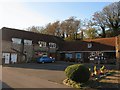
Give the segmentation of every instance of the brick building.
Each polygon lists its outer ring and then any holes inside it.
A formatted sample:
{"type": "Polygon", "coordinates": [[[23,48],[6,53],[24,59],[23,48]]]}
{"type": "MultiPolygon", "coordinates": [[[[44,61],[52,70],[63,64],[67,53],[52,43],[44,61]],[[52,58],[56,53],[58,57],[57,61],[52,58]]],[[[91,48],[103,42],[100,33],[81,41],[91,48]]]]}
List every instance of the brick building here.
{"type": "Polygon", "coordinates": [[[62,38],[50,35],[40,34],[32,32],[15,29],[3,27],[1,30],[2,32],[2,50],[3,58],[5,58],[4,64],[5,62],[6,64],[13,63],[18,63],[30,61],[34,58],[36,58],[43,55],[47,55],[49,57],[51,56],[57,60],[68,61],[73,61],[90,62],[102,61],[104,64],[107,59],[108,61],[108,62],[115,59],[116,57],[116,37],[108,38],[102,38],[90,40],[78,41],[64,41],[62,38]]]}

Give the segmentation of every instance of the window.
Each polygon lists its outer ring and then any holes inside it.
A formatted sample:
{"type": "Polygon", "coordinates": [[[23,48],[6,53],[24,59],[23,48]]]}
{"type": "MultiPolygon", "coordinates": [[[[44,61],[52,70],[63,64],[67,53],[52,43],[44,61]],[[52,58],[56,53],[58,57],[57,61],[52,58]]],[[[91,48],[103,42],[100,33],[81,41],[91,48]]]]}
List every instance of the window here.
{"type": "Polygon", "coordinates": [[[24,40],[24,44],[27,45],[32,45],[32,40],[24,40]]]}
{"type": "Polygon", "coordinates": [[[88,43],[88,48],[92,48],[92,43],[88,43]]]}
{"type": "Polygon", "coordinates": [[[49,47],[52,48],[56,48],[56,43],[49,43],[49,47]]]}
{"type": "Polygon", "coordinates": [[[76,59],[80,59],[81,57],[81,53],[76,53],[76,59]]]}
{"type": "Polygon", "coordinates": [[[21,39],[17,38],[12,38],[12,43],[19,44],[21,44],[21,39]]]}
{"type": "Polygon", "coordinates": [[[46,47],[46,42],[40,41],[38,41],[39,46],[42,47],[46,47]]]}
{"type": "Polygon", "coordinates": [[[69,53],[65,54],[66,59],[67,58],[70,58],[71,60],[72,56],[72,53],[69,53]]]}

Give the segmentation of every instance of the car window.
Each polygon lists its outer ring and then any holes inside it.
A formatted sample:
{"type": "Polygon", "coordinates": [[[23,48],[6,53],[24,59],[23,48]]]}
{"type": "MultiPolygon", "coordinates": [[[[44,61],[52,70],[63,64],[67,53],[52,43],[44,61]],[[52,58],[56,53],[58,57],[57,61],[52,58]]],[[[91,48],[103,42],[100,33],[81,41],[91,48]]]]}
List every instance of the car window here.
{"type": "Polygon", "coordinates": [[[42,57],[44,59],[48,57],[42,57]]]}

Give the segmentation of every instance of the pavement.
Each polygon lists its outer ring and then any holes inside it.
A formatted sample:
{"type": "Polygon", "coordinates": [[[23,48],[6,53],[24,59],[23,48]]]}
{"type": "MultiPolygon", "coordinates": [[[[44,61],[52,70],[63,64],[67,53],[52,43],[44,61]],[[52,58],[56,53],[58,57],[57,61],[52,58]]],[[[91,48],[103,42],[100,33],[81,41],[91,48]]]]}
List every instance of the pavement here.
{"type": "Polygon", "coordinates": [[[66,77],[64,73],[64,69],[68,66],[67,65],[55,64],[51,63],[43,64],[32,63],[34,64],[17,64],[3,67],[2,72],[2,76],[3,88],[71,88],[67,86],[63,84],[62,83],[62,82],[66,77]]]}
{"type": "Polygon", "coordinates": [[[116,90],[119,89],[120,90],[120,71],[116,70],[113,70],[114,73],[112,75],[108,76],[107,76],[103,79],[99,81],[100,83],[100,87],[105,88],[116,88],[116,90]]]}
{"type": "MultiPolygon", "coordinates": [[[[62,83],[65,78],[66,80],[66,77],[64,71],[66,67],[70,65],[74,64],[76,63],[66,62],[57,62],[53,63],[47,63],[43,64],[33,63],[17,64],[7,65],[3,66],[2,71],[2,87],[5,88],[69,88],[67,89],[72,88],[67,86],[62,83]]],[[[116,71],[116,73],[112,76],[108,76],[104,79],[100,81],[100,88],[104,88],[108,86],[115,88],[120,86],[120,71],[116,71]]],[[[115,66],[113,65],[106,65],[106,67],[110,69],[115,68],[115,66]]],[[[94,65],[89,64],[85,64],[86,66],[91,67],[91,66],[93,67],[94,65]]]]}

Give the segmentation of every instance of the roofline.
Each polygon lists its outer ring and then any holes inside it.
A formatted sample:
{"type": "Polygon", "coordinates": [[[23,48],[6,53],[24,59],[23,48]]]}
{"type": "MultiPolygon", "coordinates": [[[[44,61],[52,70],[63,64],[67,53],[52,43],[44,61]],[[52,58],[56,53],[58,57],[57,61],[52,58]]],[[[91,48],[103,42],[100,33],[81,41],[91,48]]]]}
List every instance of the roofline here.
{"type": "Polygon", "coordinates": [[[113,37],[110,37],[102,38],[90,39],[82,40],[85,41],[94,41],[92,42],[103,39],[107,39],[116,38],[117,36],[113,37]]]}
{"type": "Polygon", "coordinates": [[[5,29],[16,30],[28,33],[32,33],[44,35],[55,37],[61,38],[60,37],[52,35],[44,34],[35,32],[29,31],[27,31],[23,29],[19,29],[6,27],[2,27],[1,30],[5,29]]]}
{"type": "Polygon", "coordinates": [[[104,51],[59,51],[60,53],[67,52],[116,52],[116,50],[108,50],[104,51]]]}

